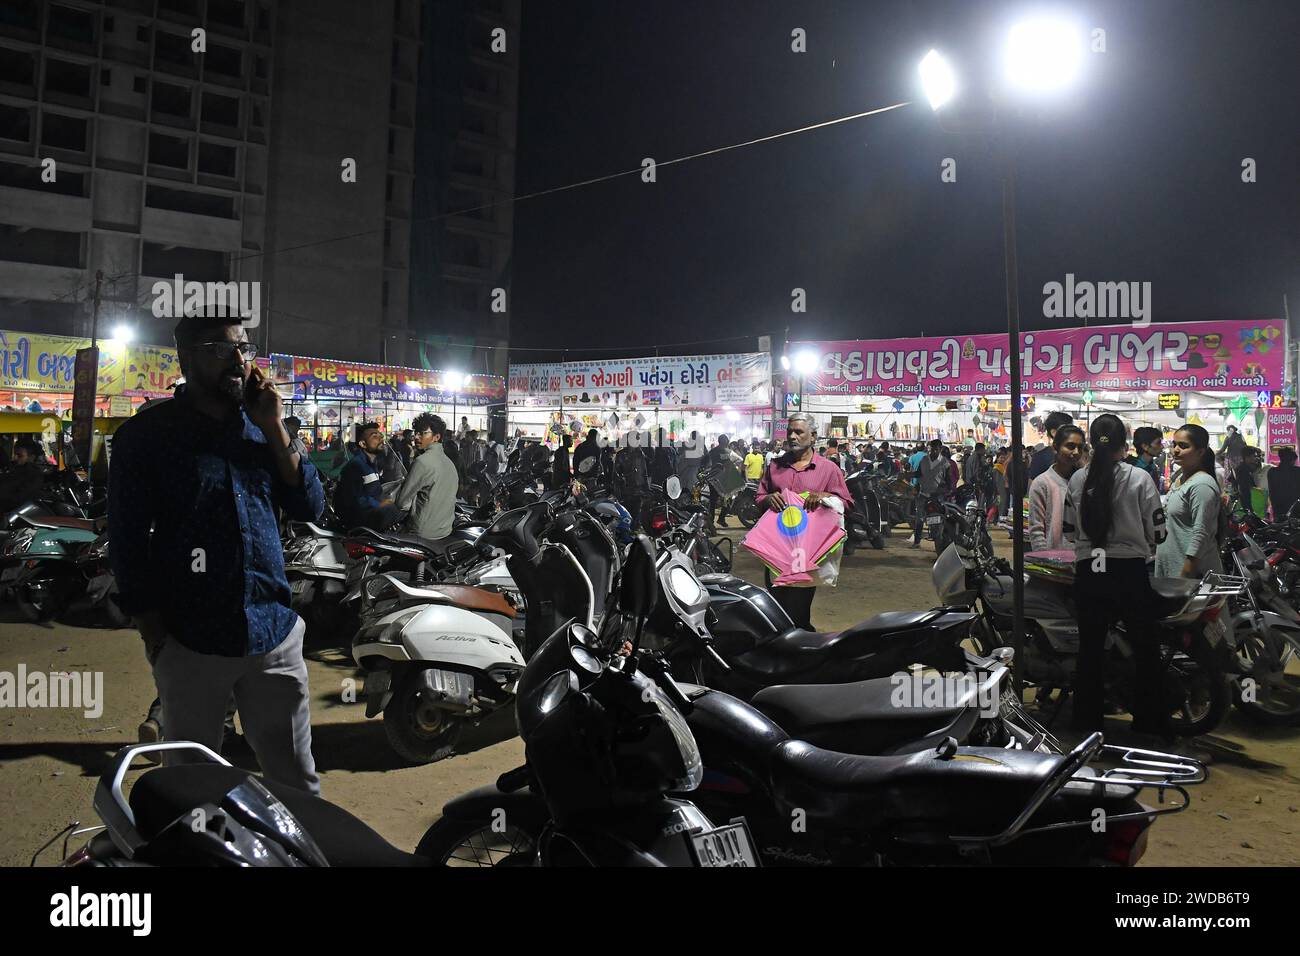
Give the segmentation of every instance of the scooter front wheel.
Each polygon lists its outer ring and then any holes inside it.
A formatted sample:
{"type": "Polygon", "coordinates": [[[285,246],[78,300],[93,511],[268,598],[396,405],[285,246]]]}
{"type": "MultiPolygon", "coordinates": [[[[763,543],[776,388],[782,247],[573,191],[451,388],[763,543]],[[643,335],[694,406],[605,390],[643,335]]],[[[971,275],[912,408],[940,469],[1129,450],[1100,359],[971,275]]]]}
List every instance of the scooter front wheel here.
{"type": "Polygon", "coordinates": [[[532,866],[536,860],[537,835],[503,819],[498,827],[493,819],[471,820],[444,816],[434,823],[421,840],[415,851],[416,855],[429,859],[437,866],[460,867],[532,866]]]}
{"type": "Polygon", "coordinates": [[[748,488],[738,493],[736,502],[732,511],[745,528],[752,528],[762,515],[764,509],[757,504],[754,492],[748,488]]]}
{"type": "Polygon", "coordinates": [[[391,699],[383,712],[383,724],[389,744],[402,759],[412,764],[427,764],[451,756],[463,727],[463,720],[444,709],[431,706],[420,694],[420,670],[412,667],[398,680],[391,699]]]}
{"type": "Polygon", "coordinates": [[[68,582],[59,574],[47,571],[39,574],[23,582],[14,589],[15,602],[25,618],[33,623],[43,623],[52,620],[66,608],[70,599],[68,582]]]}

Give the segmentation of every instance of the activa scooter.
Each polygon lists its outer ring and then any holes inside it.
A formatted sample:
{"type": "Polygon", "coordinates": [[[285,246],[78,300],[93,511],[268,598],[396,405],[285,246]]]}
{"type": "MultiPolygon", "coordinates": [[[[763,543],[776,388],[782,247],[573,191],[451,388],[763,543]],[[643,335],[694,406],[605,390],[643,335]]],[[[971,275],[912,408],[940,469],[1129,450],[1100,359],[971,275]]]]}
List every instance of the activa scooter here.
{"type": "Polygon", "coordinates": [[[365,671],[366,717],[383,713],[385,733],[393,750],[410,763],[427,763],[451,755],[466,720],[475,723],[491,712],[512,702],[515,686],[525,661],[512,636],[516,607],[500,592],[464,585],[432,584],[413,586],[385,573],[366,582],[360,627],[352,641],[352,657],[365,671]]]}
{"type": "MultiPolygon", "coordinates": [[[[475,543],[480,554],[507,552],[511,585],[520,574],[539,599],[531,603],[523,631],[514,625],[519,613],[510,591],[487,586],[417,580],[407,581],[390,572],[373,576],[361,582],[361,626],[351,644],[354,661],[366,670],[367,717],[383,712],[386,735],[397,754],[414,763],[426,763],[450,755],[466,720],[473,723],[514,701],[515,686],[528,655],[553,629],[542,632],[543,621],[554,625],[557,590],[549,585],[542,556],[553,555],[576,575],[587,611],[580,621],[595,629],[619,570],[618,551],[602,522],[579,507],[560,507],[552,521],[552,503],[541,502],[500,515],[475,543]],[[545,530],[547,541],[537,538],[545,530]]],[[[495,556],[484,567],[501,568],[495,556]]]]}

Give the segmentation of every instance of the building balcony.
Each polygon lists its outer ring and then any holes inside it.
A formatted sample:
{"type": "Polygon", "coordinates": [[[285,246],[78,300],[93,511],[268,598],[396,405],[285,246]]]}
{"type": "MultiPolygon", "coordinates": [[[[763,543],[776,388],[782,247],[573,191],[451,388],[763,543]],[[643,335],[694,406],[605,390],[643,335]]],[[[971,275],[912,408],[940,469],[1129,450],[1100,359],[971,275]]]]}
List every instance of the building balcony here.
{"type": "Polygon", "coordinates": [[[490,219],[481,219],[466,215],[454,215],[447,217],[444,221],[444,227],[449,230],[482,238],[495,239],[509,239],[509,234],[490,219]]]}
{"type": "Polygon", "coordinates": [[[482,266],[443,261],[440,265],[440,272],[443,277],[450,279],[457,279],[483,283],[490,282],[496,277],[492,269],[482,266]]]}
{"type": "Polygon", "coordinates": [[[502,94],[466,87],[463,93],[463,99],[466,104],[495,112],[512,110],[513,106],[502,94]]]}
{"type": "Polygon", "coordinates": [[[148,49],[139,45],[134,46],[106,39],[104,47],[104,60],[112,65],[123,64],[134,66],[147,71],[150,66],[150,57],[148,49]]]}
{"type": "Polygon", "coordinates": [[[52,301],[66,295],[67,291],[84,284],[86,276],[82,268],[64,267],[0,260],[0,285],[6,297],[12,299],[28,299],[36,301],[52,301]]]}
{"type": "Polygon", "coordinates": [[[447,179],[450,184],[460,186],[489,194],[495,196],[510,195],[510,190],[495,180],[478,175],[454,171],[449,173],[447,179]]]}
{"type": "Polygon", "coordinates": [[[475,48],[470,50],[468,55],[471,62],[491,69],[514,73],[517,69],[513,53],[498,54],[484,48],[475,48]]]}
{"type": "Polygon", "coordinates": [[[503,140],[497,137],[463,127],[457,130],[456,137],[457,141],[475,148],[492,152],[512,154],[514,150],[503,140]]]}
{"type": "Polygon", "coordinates": [[[0,186],[0,210],[4,210],[0,220],[8,224],[33,228],[50,229],[68,232],[84,232],[90,228],[92,216],[90,198],[10,187],[0,186]]]}
{"type": "Polygon", "coordinates": [[[242,228],[240,221],[177,211],[145,207],[142,214],[141,235],[143,239],[165,245],[175,245],[221,251],[235,251],[240,248],[242,228]]]}

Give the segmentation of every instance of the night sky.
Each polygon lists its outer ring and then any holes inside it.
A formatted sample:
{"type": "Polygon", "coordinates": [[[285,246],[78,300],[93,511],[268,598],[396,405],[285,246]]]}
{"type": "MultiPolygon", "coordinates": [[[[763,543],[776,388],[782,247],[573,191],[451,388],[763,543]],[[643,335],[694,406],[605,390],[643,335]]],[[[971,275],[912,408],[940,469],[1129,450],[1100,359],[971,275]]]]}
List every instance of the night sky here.
{"type": "MultiPolygon", "coordinates": [[[[558,3],[530,0],[524,8],[516,188],[523,194],[708,149],[910,99],[905,109],[661,169],[654,185],[634,176],[517,204],[513,266],[512,361],[544,361],[561,357],[522,348],[615,349],[617,355],[752,349],[763,332],[799,338],[861,338],[996,331],[1006,326],[999,163],[985,138],[944,133],[920,92],[916,65],[931,45],[971,62],[992,62],[1003,27],[1026,4],[674,0],[558,3]],[[789,310],[793,287],[807,289],[807,314],[789,310]],[[942,158],[957,159],[957,183],[940,182],[942,158]],[[794,27],[806,29],[808,53],[789,51],[794,27]],[[683,349],[669,343],[742,337],[683,349]]],[[[1071,273],[1083,281],[1151,281],[1154,321],[1280,317],[1284,292],[1300,313],[1300,2],[1129,0],[1123,3],[1063,4],[1085,28],[1104,27],[1108,52],[1087,56],[1083,83],[1071,101],[1005,124],[1018,131],[1018,215],[1022,326],[1029,330],[1071,324],[1042,317],[1042,285],[1071,273]],[[1241,183],[1242,157],[1258,161],[1258,183],[1241,183]]]]}

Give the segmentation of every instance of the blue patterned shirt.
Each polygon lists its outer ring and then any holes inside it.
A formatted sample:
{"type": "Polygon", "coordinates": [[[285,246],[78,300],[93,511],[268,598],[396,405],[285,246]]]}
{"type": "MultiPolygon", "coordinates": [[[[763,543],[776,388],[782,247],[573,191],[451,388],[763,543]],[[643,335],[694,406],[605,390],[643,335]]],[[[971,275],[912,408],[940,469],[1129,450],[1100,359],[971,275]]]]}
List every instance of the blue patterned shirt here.
{"type": "Polygon", "coordinates": [[[294,520],[317,520],[323,511],[324,493],[314,465],[302,458],[298,487],[284,485],[263,432],[243,414],[224,423],[197,411],[186,399],[182,385],[174,399],[142,411],[120,428],[112,439],[108,513],[110,558],[123,611],[132,616],[159,609],[169,635],[194,652],[232,657],[266,654],[283,642],[297,622],[286,577],[275,507],[281,508],[294,520]]]}

